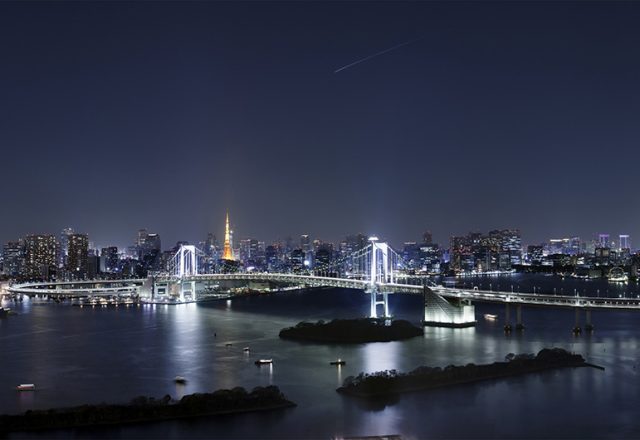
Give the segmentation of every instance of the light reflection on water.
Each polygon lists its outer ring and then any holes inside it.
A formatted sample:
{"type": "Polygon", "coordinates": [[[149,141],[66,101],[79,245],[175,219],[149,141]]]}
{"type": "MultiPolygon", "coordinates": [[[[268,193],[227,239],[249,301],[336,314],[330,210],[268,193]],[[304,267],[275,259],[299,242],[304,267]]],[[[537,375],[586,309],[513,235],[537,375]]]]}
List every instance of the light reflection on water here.
{"type": "MultiPolygon", "coordinates": [[[[4,353],[0,378],[0,408],[4,412],[105,401],[122,402],[139,395],[160,397],[167,393],[178,399],[187,394],[225,388],[276,385],[299,406],[283,412],[256,414],[101,431],[85,437],[187,437],[192,436],[296,438],[401,434],[407,438],[520,436],[547,437],[555,431],[557,437],[614,437],[639,435],[634,409],[640,397],[638,372],[640,315],[628,312],[594,314],[595,333],[572,336],[573,314],[569,311],[524,310],[525,331],[504,335],[502,307],[477,304],[478,327],[461,329],[427,327],[424,337],[398,342],[345,345],[322,345],[279,340],[277,331],[305,319],[358,316],[368,309],[368,297],[347,291],[336,290],[271,297],[252,297],[234,300],[233,311],[223,301],[206,305],[148,306],[137,308],[80,308],[34,302],[20,310],[24,314],[1,321],[0,342],[4,353]],[[585,354],[591,362],[607,367],[604,372],[591,369],[567,370],[402,396],[398,400],[368,404],[336,394],[335,389],[348,376],[389,369],[408,371],[421,365],[444,366],[449,364],[484,363],[502,360],[507,353],[535,352],[551,344],[585,354]],[[12,388],[23,382],[34,382],[39,387],[37,393],[16,393],[12,388]],[[273,365],[256,367],[253,363],[260,358],[273,358],[273,365]],[[483,313],[499,314],[498,322],[483,321],[483,313]],[[178,385],[172,381],[177,374],[186,377],[187,385],[178,385]],[[328,362],[341,358],[347,361],[346,366],[331,366],[328,362]]],[[[395,316],[419,321],[421,298],[393,296],[390,303],[395,316]]]]}

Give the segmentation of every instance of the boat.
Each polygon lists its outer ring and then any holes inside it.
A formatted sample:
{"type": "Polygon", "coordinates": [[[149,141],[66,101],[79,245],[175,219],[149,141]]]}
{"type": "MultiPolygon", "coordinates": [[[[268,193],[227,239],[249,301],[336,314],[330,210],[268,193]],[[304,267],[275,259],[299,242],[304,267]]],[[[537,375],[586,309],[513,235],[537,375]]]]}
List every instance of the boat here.
{"type": "Polygon", "coordinates": [[[231,347],[232,345],[232,343],[227,343],[226,342],[225,347],[231,347]]]}
{"type": "Polygon", "coordinates": [[[346,361],[339,359],[335,360],[337,361],[331,361],[330,364],[331,365],[341,366],[346,365],[346,361]]]}
{"type": "Polygon", "coordinates": [[[174,382],[177,384],[186,384],[187,381],[186,378],[185,378],[181,376],[177,376],[174,378],[174,382]]]}
{"type": "Polygon", "coordinates": [[[250,348],[248,347],[244,347],[243,350],[245,352],[249,352],[250,350],[250,348]]]}
{"type": "Polygon", "coordinates": [[[272,364],[272,359],[260,359],[255,361],[255,365],[259,366],[262,365],[268,364],[272,364]]]}
{"type": "Polygon", "coordinates": [[[35,389],[35,385],[33,384],[21,384],[16,387],[16,390],[21,391],[34,391],[35,389]]]}
{"type": "Polygon", "coordinates": [[[498,316],[494,314],[484,314],[484,318],[487,320],[492,321],[498,320],[497,319],[498,316]]]}

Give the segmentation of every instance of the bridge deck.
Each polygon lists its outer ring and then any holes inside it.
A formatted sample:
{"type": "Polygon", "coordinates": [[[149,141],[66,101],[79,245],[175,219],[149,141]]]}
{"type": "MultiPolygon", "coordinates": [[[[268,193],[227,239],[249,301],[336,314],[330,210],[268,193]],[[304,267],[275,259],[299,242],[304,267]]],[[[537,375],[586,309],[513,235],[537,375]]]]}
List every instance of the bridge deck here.
{"type": "MultiPolygon", "coordinates": [[[[534,293],[518,293],[510,292],[462,289],[439,286],[428,287],[440,296],[452,299],[462,299],[478,302],[499,303],[530,306],[626,310],[640,310],[640,298],[583,297],[554,295],[534,293]]],[[[180,278],[164,276],[154,278],[156,283],[231,281],[231,280],[273,282],[312,287],[333,287],[366,290],[371,287],[368,281],[358,279],[340,278],[305,275],[273,273],[232,273],[230,274],[203,274],[187,276],[180,278]]],[[[31,295],[36,294],[63,295],[85,294],[98,295],[109,295],[135,290],[147,280],[141,279],[130,280],[101,280],[43,283],[29,283],[10,286],[7,290],[11,293],[31,295]]],[[[422,295],[424,287],[420,285],[393,283],[378,283],[376,286],[379,291],[389,293],[422,295]]]]}

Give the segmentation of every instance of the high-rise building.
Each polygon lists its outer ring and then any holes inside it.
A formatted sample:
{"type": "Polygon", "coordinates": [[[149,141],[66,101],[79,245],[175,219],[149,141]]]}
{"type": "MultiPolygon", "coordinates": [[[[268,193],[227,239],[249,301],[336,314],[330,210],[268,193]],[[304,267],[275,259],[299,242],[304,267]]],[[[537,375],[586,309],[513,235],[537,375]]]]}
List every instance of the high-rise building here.
{"type": "Polygon", "coordinates": [[[420,260],[420,246],[415,242],[405,242],[403,246],[402,256],[404,260],[410,269],[414,269],[422,267],[422,262],[420,260]]]}
{"type": "Polygon", "coordinates": [[[305,234],[300,236],[300,248],[301,248],[303,252],[307,253],[311,251],[312,249],[312,245],[309,234],[305,234]]]}
{"type": "Polygon", "coordinates": [[[71,234],[69,237],[68,258],[67,265],[67,270],[71,278],[76,279],[86,279],[88,274],[88,254],[89,242],[87,234],[71,234]]]}
{"type": "Polygon", "coordinates": [[[224,244],[223,255],[222,259],[227,260],[231,260],[229,261],[235,260],[233,252],[232,241],[232,232],[230,228],[229,221],[229,217],[228,212],[226,216],[225,231],[225,237],[224,244]]]}
{"type": "Polygon", "coordinates": [[[146,229],[139,229],[136,244],[139,247],[145,246],[147,235],[148,237],[148,233],[146,229]]]}
{"type": "Polygon", "coordinates": [[[610,246],[610,238],[609,234],[602,233],[598,235],[599,247],[604,248],[609,248],[610,246]]]}
{"type": "Polygon", "coordinates": [[[423,244],[428,245],[429,245],[433,244],[433,240],[431,231],[428,230],[424,232],[423,237],[423,244]]]}
{"type": "Polygon", "coordinates": [[[322,243],[318,248],[316,252],[315,259],[315,263],[316,267],[322,270],[327,270],[330,266],[333,260],[333,245],[330,243],[322,243]]]}
{"type": "Polygon", "coordinates": [[[8,276],[13,277],[18,276],[20,273],[23,265],[24,253],[23,244],[19,241],[8,241],[3,247],[3,273],[8,276]]]}
{"type": "Polygon", "coordinates": [[[294,249],[291,253],[291,268],[294,273],[299,273],[305,270],[305,252],[301,249],[294,249]]]}
{"type": "Polygon", "coordinates": [[[47,280],[52,278],[56,275],[57,257],[57,245],[55,236],[51,235],[29,235],[25,237],[25,246],[24,275],[30,278],[43,279],[47,280]]]}
{"type": "Polygon", "coordinates": [[[112,273],[118,272],[119,264],[118,248],[114,246],[103,248],[101,250],[101,263],[103,272],[112,273]]]}
{"type": "Polygon", "coordinates": [[[203,250],[206,256],[214,258],[217,257],[218,249],[218,245],[217,240],[214,234],[212,233],[208,233],[207,235],[207,239],[205,243],[205,249],[203,250]]]}
{"type": "Polygon", "coordinates": [[[544,247],[541,245],[529,245],[527,249],[527,258],[530,264],[534,265],[538,265],[542,264],[543,258],[543,251],[544,247]]]}
{"type": "Polygon", "coordinates": [[[58,267],[62,268],[66,267],[68,252],[68,237],[75,232],[72,228],[66,228],[62,230],[59,240],[60,246],[58,257],[58,267]]]}
{"type": "Polygon", "coordinates": [[[627,234],[622,234],[620,235],[619,236],[619,250],[621,251],[625,249],[629,249],[629,251],[631,247],[630,242],[630,236],[627,234]]]}
{"type": "Polygon", "coordinates": [[[155,233],[149,233],[146,238],[145,245],[145,250],[147,253],[153,251],[157,251],[157,252],[161,251],[161,239],[159,234],[155,233]]]}

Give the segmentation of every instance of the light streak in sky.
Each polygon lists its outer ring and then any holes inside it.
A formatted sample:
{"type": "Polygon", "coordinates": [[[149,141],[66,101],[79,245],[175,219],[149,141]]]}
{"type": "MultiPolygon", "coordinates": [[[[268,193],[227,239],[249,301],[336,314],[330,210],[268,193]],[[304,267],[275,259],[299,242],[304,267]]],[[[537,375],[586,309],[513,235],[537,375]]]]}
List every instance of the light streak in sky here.
{"type": "Polygon", "coordinates": [[[334,71],[334,74],[344,70],[371,59],[402,47],[413,43],[419,41],[425,37],[420,37],[422,38],[413,39],[399,44],[392,47],[376,53],[341,67],[334,71]]]}

